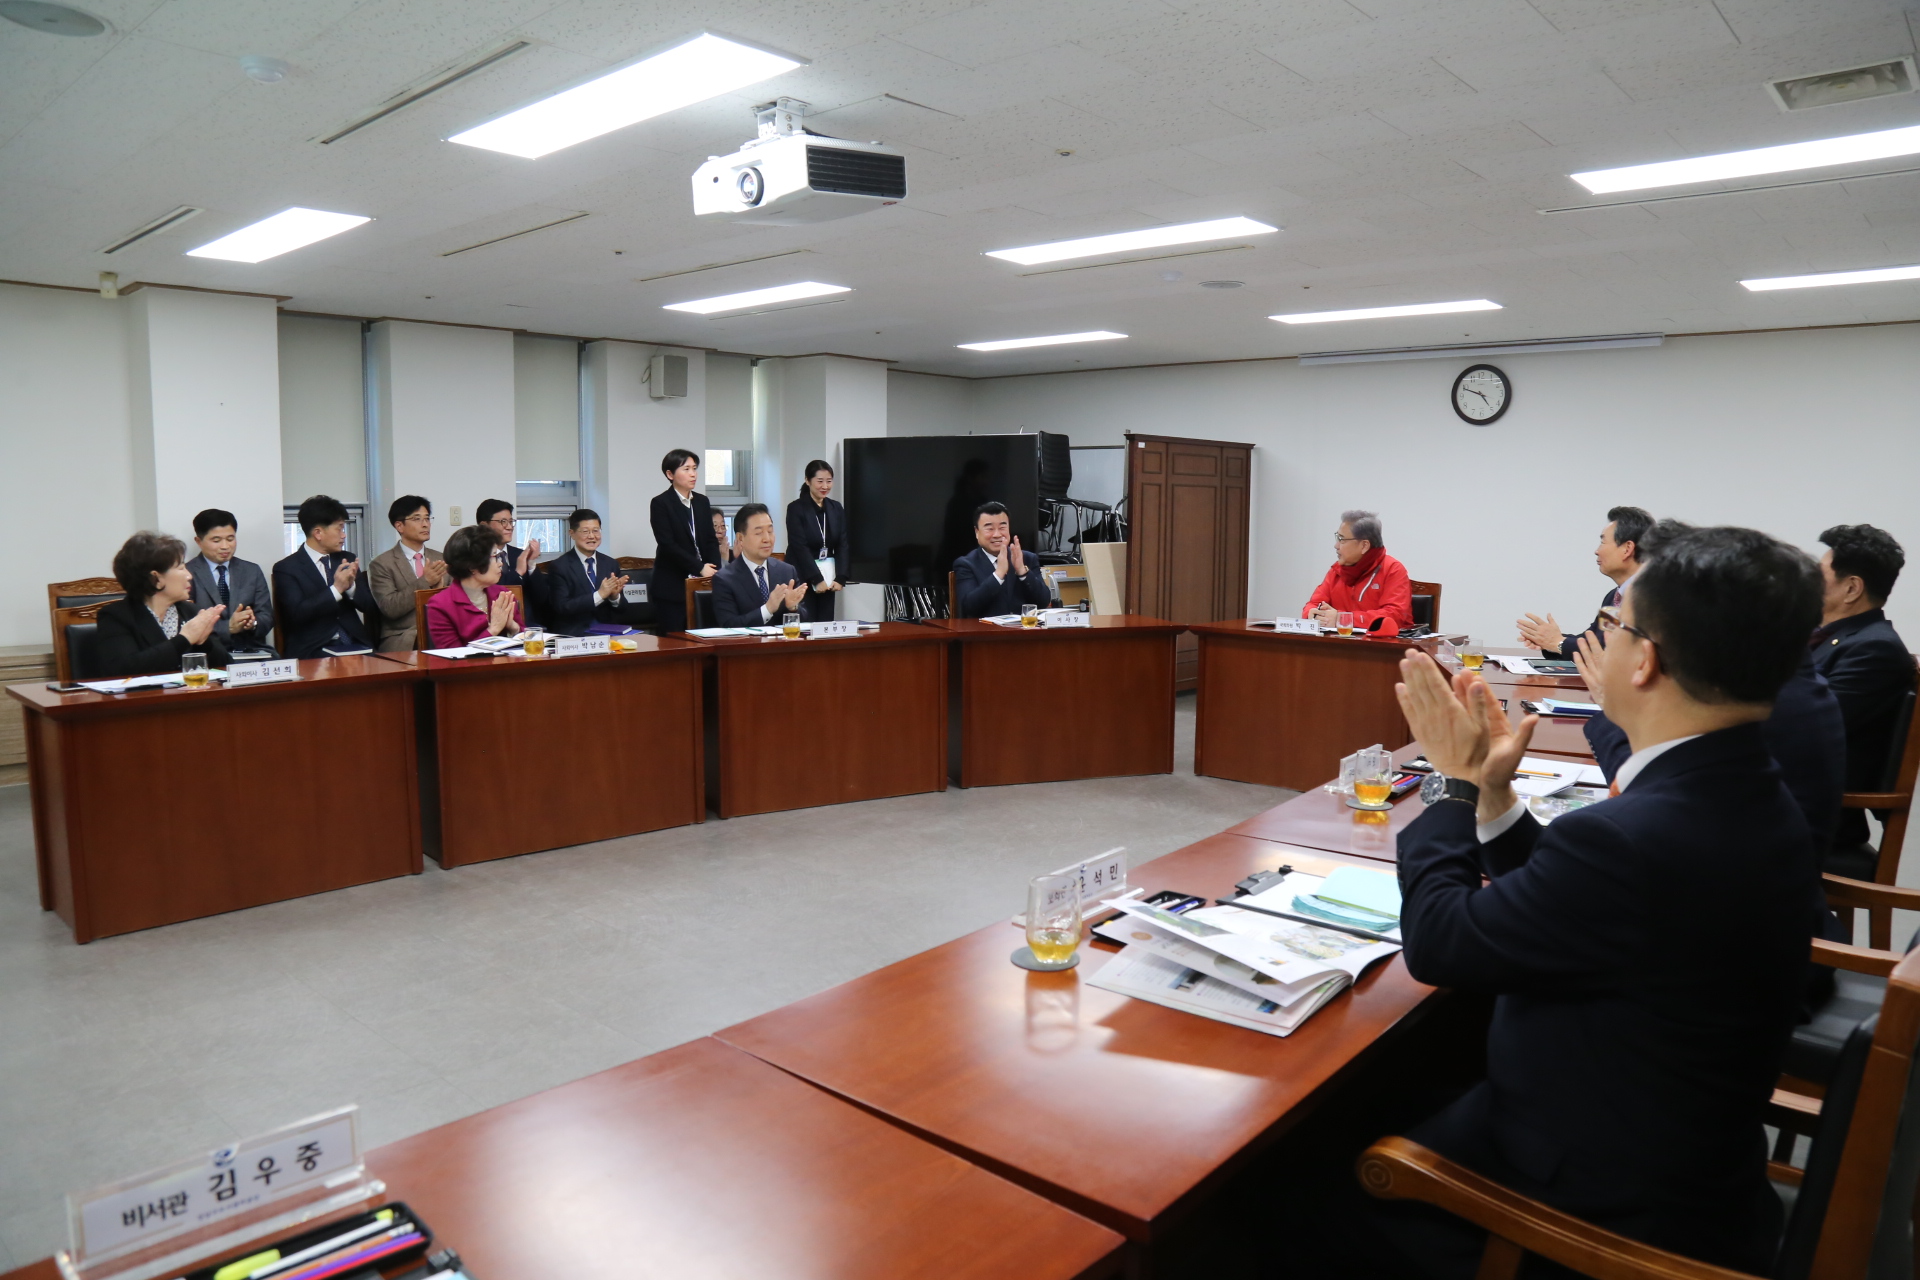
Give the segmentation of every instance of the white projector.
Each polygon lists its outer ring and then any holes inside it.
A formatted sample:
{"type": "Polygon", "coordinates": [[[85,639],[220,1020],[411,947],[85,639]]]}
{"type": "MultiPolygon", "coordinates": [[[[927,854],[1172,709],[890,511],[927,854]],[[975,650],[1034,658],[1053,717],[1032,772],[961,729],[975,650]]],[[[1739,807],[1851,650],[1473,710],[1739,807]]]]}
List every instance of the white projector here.
{"type": "Polygon", "coordinates": [[[695,215],[718,215],[735,222],[777,226],[807,225],[851,216],[906,199],[905,155],[878,143],[864,143],[809,134],[801,124],[807,104],[784,98],[755,108],[761,135],[731,155],[710,157],[691,178],[695,215]]]}

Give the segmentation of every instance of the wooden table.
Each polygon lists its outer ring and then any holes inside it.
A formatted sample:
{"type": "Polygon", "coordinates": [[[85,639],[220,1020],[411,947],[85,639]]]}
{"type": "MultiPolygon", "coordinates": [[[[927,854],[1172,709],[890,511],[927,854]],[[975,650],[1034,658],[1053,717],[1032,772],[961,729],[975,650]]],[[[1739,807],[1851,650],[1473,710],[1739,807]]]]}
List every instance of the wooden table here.
{"type": "MultiPolygon", "coordinates": [[[[1318,786],[1228,829],[1227,833],[1302,848],[1386,862],[1397,861],[1396,840],[1399,833],[1426,809],[1416,791],[1394,801],[1391,810],[1384,813],[1355,810],[1347,805],[1344,797],[1331,795],[1318,786]]],[[[1417,744],[1410,744],[1394,751],[1395,764],[1402,764],[1421,754],[1417,744]]]]}
{"type": "Polygon", "coordinates": [[[54,693],[41,682],[7,687],[26,712],[31,797],[42,908],[57,911],[80,942],[422,871],[422,837],[416,778],[414,692],[420,676],[409,668],[368,656],[301,661],[298,681],[236,689],[145,689],[124,694],[54,693]]]}
{"type": "Polygon", "coordinates": [[[716,672],[708,719],[717,731],[717,809],[722,818],[946,789],[947,779],[947,633],[939,628],[891,621],[857,638],[789,641],[779,637],[693,638],[706,647],[716,672]]]}
{"type": "Polygon", "coordinates": [[[1376,742],[1390,749],[1405,745],[1411,737],[1393,690],[1409,642],[1361,637],[1303,636],[1249,628],[1245,619],[1190,626],[1199,637],[1199,683],[1196,722],[1195,773],[1299,791],[1317,786],[1338,774],[1340,759],[1376,742]]]}
{"type": "Polygon", "coordinates": [[[443,867],[451,867],[705,821],[701,662],[707,651],[693,641],[638,636],[638,652],[537,659],[519,655],[449,659],[409,651],[377,655],[424,672],[432,706],[420,718],[426,846],[443,867]],[[528,745],[542,744],[548,764],[529,768],[528,745]]]}
{"type": "MultiPolygon", "coordinates": [[[[1027,973],[1008,962],[1022,935],[1002,922],[719,1033],[720,1039],[844,1097],[1140,1242],[1150,1243],[1221,1176],[1300,1120],[1334,1079],[1393,1035],[1433,992],[1410,977],[1399,957],[1378,965],[1284,1040],[1093,988],[1085,982],[1113,953],[1089,946],[1075,971],[1027,973]]],[[[1220,896],[1251,871],[1277,865],[1275,845],[1248,837],[1223,833],[1134,868],[1133,884],[1220,896]]],[[[1326,870],[1335,860],[1286,857],[1302,870],[1326,870]]],[[[1017,906],[1018,884],[1008,886],[1009,903],[1017,906]]]]}
{"type": "Polygon", "coordinates": [[[958,731],[959,783],[964,787],[1162,773],[1173,771],[1175,638],[1187,629],[1182,624],[1133,615],[1093,615],[1090,628],[1009,628],[974,619],[942,619],[936,623],[957,641],[958,693],[949,732],[958,731]]]}

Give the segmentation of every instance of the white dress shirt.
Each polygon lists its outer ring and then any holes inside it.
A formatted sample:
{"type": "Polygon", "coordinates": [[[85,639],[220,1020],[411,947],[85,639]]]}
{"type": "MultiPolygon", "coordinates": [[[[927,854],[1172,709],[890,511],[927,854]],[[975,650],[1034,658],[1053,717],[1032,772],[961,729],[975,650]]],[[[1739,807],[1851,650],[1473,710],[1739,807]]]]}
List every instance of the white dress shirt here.
{"type": "MultiPolygon", "coordinates": [[[[1701,735],[1687,735],[1655,744],[1634,753],[1620,767],[1612,780],[1616,793],[1623,793],[1648,764],[1666,752],[1701,735]]],[[[1521,799],[1502,815],[1488,822],[1477,824],[1476,831],[1480,843],[1488,843],[1512,827],[1525,809],[1526,801],[1521,799]]]]}
{"type": "MultiPolygon", "coordinates": [[[[770,564],[769,560],[756,561],[744,551],[739,555],[747,564],[750,575],[754,577],[756,588],[758,585],[758,574],[770,564]]],[[[768,568],[769,599],[760,605],[760,614],[763,625],[770,623],[772,618],[770,596],[773,582],[768,568]]]]}
{"type": "Polygon", "coordinates": [[[309,542],[302,546],[327,582],[333,598],[337,601],[343,599],[343,594],[334,581],[332,575],[323,563],[328,554],[317,550],[309,542]]]}

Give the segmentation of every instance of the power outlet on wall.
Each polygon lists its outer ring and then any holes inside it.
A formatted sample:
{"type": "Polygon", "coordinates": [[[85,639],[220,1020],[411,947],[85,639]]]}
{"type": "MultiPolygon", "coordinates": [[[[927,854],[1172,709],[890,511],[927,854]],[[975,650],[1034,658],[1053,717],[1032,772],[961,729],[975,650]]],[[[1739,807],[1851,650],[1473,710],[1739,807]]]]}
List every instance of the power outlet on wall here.
{"type": "Polygon", "coordinates": [[[463,523],[462,518],[462,508],[456,505],[450,508],[451,523],[456,527],[460,527],[463,523]]]}

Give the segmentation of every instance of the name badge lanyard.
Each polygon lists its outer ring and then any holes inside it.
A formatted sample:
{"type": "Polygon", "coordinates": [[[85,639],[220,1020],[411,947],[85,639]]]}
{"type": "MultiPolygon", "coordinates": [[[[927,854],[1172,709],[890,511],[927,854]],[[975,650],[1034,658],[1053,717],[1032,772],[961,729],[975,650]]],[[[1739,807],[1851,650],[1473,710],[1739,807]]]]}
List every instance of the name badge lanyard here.
{"type": "MultiPolygon", "coordinates": [[[[816,566],[822,566],[835,560],[828,546],[826,528],[827,524],[824,506],[818,515],[820,534],[820,550],[816,557],[816,566]]],[[[827,574],[823,567],[822,572],[822,581],[828,581],[835,580],[833,576],[827,574]]]]}

